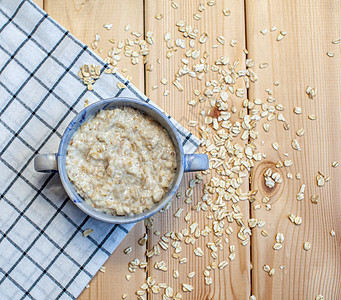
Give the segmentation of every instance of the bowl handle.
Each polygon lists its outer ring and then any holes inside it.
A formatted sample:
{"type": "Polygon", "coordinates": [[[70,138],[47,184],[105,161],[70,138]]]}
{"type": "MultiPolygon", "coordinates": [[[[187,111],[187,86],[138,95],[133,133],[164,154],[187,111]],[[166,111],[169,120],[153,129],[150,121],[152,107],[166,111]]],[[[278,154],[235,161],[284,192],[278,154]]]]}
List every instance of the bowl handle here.
{"type": "Polygon", "coordinates": [[[205,154],[185,154],[184,157],[184,172],[203,171],[208,169],[209,167],[209,160],[207,155],[205,154]]]}
{"type": "Polygon", "coordinates": [[[57,154],[55,153],[50,153],[48,154],[37,154],[34,158],[34,167],[37,172],[50,173],[57,173],[58,171],[57,158],[57,154]]]}

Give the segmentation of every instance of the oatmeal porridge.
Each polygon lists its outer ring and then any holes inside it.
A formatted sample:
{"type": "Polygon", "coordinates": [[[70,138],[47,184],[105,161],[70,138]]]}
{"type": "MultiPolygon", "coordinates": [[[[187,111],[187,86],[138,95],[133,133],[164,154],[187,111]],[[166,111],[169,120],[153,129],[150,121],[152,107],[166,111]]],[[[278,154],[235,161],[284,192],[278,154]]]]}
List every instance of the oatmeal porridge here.
{"type": "Polygon", "coordinates": [[[67,173],[77,192],[87,203],[104,212],[116,215],[130,215],[140,213],[150,208],[156,203],[160,201],[171,184],[175,173],[176,166],[176,155],[174,146],[166,130],[151,118],[138,110],[128,107],[120,107],[112,110],[102,110],[80,127],[74,134],[68,147],[66,163],[67,173]]]}

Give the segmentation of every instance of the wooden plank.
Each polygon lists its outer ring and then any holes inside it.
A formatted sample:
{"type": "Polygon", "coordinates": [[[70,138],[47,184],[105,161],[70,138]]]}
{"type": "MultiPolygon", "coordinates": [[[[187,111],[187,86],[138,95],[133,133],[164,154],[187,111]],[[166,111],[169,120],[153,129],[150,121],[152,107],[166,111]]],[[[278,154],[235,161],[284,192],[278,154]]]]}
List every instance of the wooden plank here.
{"type": "MultiPolygon", "coordinates": [[[[143,2],[138,0],[126,0],[123,6],[121,2],[107,0],[105,1],[70,1],[66,0],[62,1],[45,0],[45,10],[73,34],[89,46],[94,41],[96,32],[101,36],[97,51],[101,48],[104,50],[99,54],[104,58],[106,57],[109,49],[114,45],[107,40],[114,38],[116,42],[132,37],[130,33],[132,30],[143,32],[143,2]],[[113,24],[112,30],[107,30],[102,26],[105,24],[113,24]],[[124,30],[126,24],[130,24],[131,29],[127,31],[124,30]]],[[[134,293],[138,288],[138,284],[145,279],[145,271],[138,269],[129,282],[125,278],[125,274],[129,273],[127,269],[128,262],[136,258],[143,260],[144,258],[145,247],[137,246],[136,241],[145,234],[145,226],[140,221],[127,236],[105,264],[106,272],[97,274],[90,282],[90,288],[84,290],[79,299],[115,299],[120,298],[123,294],[127,294],[129,298],[133,297],[134,293]],[[123,250],[129,246],[133,246],[133,251],[128,255],[123,255],[123,250]]],[[[133,75],[133,82],[139,89],[144,90],[144,73],[142,64],[132,65],[129,60],[122,55],[122,59],[119,64],[120,68],[126,68],[127,70],[124,74],[129,75],[133,75]]]]}
{"type": "Polygon", "coordinates": [[[35,2],[40,8],[44,9],[44,0],[34,0],[34,4],[35,2]]]}
{"type": "MultiPolygon", "coordinates": [[[[143,2],[136,0],[126,0],[123,6],[121,2],[106,0],[98,1],[94,0],[86,1],[69,1],[65,0],[59,1],[45,0],[45,10],[55,19],[70,31],[74,35],[90,47],[95,39],[96,32],[100,35],[100,40],[96,50],[103,59],[106,58],[109,51],[113,46],[117,47],[117,43],[128,38],[135,40],[135,37],[130,33],[133,31],[140,32],[143,36],[143,2]],[[113,24],[111,31],[107,30],[102,26],[106,24],[113,24]],[[108,39],[115,39],[115,44],[110,43],[108,39]],[[130,29],[126,31],[125,26],[129,24],[130,29]]],[[[122,54],[119,64],[120,69],[123,75],[128,75],[132,76],[132,81],[137,88],[144,92],[144,73],[142,64],[132,65],[129,58],[122,54]]]]}
{"type": "MultiPolygon", "coordinates": [[[[199,44],[197,37],[194,49],[200,49],[202,58],[205,48],[209,54],[207,61],[212,64],[223,55],[230,57],[231,63],[238,58],[242,70],[244,66],[245,57],[242,50],[245,46],[244,10],[243,1],[216,1],[216,6],[208,6],[205,1],[203,13],[198,12],[199,1],[192,0],[186,1],[177,1],[179,8],[171,8],[171,2],[165,1],[151,1],[147,0],[145,8],[145,32],[150,31],[154,33],[155,45],[151,46],[150,58],[146,68],[154,67],[152,72],[146,72],[146,92],[149,97],[178,121],[198,136],[198,128],[187,127],[188,120],[203,121],[199,114],[202,109],[209,110],[208,102],[192,107],[187,104],[188,100],[195,98],[193,91],[197,89],[203,92],[206,80],[219,80],[217,74],[210,72],[202,81],[184,76],[181,82],[184,88],[183,92],[178,91],[172,83],[175,74],[182,64],[180,60],[184,55],[184,50],[178,49],[172,58],[166,59],[167,49],[164,35],[169,31],[173,45],[175,39],[183,37],[174,24],[182,19],[199,31],[198,37],[204,32],[208,33],[209,39],[204,45],[199,44]],[[226,46],[221,46],[216,40],[217,35],[223,35],[226,39],[226,46]],[[225,17],[222,12],[222,8],[228,8],[232,11],[231,16],[225,17]],[[234,48],[228,44],[233,38],[239,41],[234,48]],[[193,13],[197,13],[202,16],[202,20],[193,20],[193,13]],[[165,86],[159,82],[164,78],[169,81],[165,86]],[[155,16],[160,14],[164,15],[161,20],[157,20],[155,16]],[[165,90],[169,90],[169,96],[164,96],[165,90]],[[215,44],[220,45],[216,48],[211,48],[215,44]],[[154,89],[155,84],[158,88],[154,89]]],[[[171,258],[174,250],[170,243],[168,251],[161,250],[160,256],[153,256],[149,261],[148,276],[155,277],[157,283],[165,283],[174,290],[174,294],[179,291],[185,299],[247,299],[250,294],[250,261],[249,246],[242,247],[236,237],[237,226],[234,226],[235,233],[231,236],[229,243],[236,246],[237,259],[231,263],[228,258],[229,254],[228,247],[223,241],[224,250],[218,252],[218,259],[211,258],[206,244],[217,239],[212,233],[205,238],[201,237],[195,241],[195,245],[187,245],[181,241],[182,250],[179,258],[187,258],[187,264],[179,264],[179,259],[171,258]],[[213,262],[219,263],[223,260],[229,261],[229,266],[222,271],[216,270],[210,271],[214,283],[209,286],[204,284],[203,270],[213,262]],[[164,261],[169,271],[165,272],[154,269],[155,262],[164,261]],[[183,292],[181,283],[187,283],[193,286],[194,290],[190,293],[183,292]],[[205,253],[204,257],[196,257],[192,251],[199,246],[205,253]],[[173,279],[173,273],[174,269],[180,272],[179,279],[173,279]],[[191,279],[186,276],[190,272],[195,272],[195,276],[191,279]]],[[[209,211],[197,213],[190,208],[201,200],[203,184],[199,184],[194,189],[191,204],[184,204],[184,197],[174,200],[171,207],[165,212],[158,214],[154,217],[154,227],[148,231],[148,250],[157,244],[161,236],[170,231],[179,232],[194,222],[198,222],[198,228],[203,229],[206,224],[211,227],[213,220],[208,220],[207,216],[213,214],[209,211]],[[177,219],[172,215],[180,208],[184,208],[181,217],[177,219]],[[188,225],[185,221],[184,216],[191,211],[192,216],[188,225]],[[155,235],[154,231],[160,231],[161,235],[155,235]]],[[[194,178],[195,174],[186,174],[178,192],[185,192],[190,180],[194,178]]],[[[249,204],[245,202],[239,205],[244,216],[248,219],[249,209],[249,204]]],[[[161,295],[154,295],[150,293],[148,297],[152,299],[159,299],[161,295]]],[[[190,58],[190,64],[199,63],[199,58],[194,61],[190,58]]],[[[190,49],[188,45],[190,39],[186,38],[186,50],[190,49]]],[[[244,189],[248,190],[247,177],[244,189]]],[[[204,182],[208,182],[211,177],[207,176],[204,182]]],[[[235,102],[240,106],[241,100],[235,102]]],[[[228,236],[224,232],[223,239],[228,236]]]]}
{"type": "MultiPolygon", "coordinates": [[[[292,0],[285,3],[262,1],[246,1],[247,43],[250,58],[254,58],[257,64],[268,62],[270,67],[258,71],[259,80],[250,90],[249,99],[266,99],[265,88],[274,89],[275,104],[282,103],[285,108],[283,114],[290,125],[290,131],[284,131],[281,122],[270,121],[270,132],[266,135],[258,123],[258,145],[260,150],[267,154],[267,159],[253,169],[251,190],[259,190],[255,204],[261,203],[262,209],[252,212],[252,217],[265,221],[268,238],[262,237],[258,228],[252,238],[252,292],[257,298],[308,299],[322,293],[328,299],[340,299],[341,282],[337,279],[341,269],[339,257],[340,251],[340,201],[340,192],[336,185],[340,177],[340,169],[331,168],[331,161],[340,160],[340,154],[330,149],[338,149],[341,140],[336,135],[340,128],[340,75],[340,47],[329,42],[339,36],[340,3],[302,3],[292,0]],[[278,169],[284,181],[281,185],[271,190],[264,186],[263,172],[281,160],[286,159],[285,152],[295,164],[288,169],[278,169]],[[303,137],[296,137],[303,149],[299,153],[291,148],[290,144],[297,129],[303,127],[307,131],[303,137]],[[316,188],[315,179],[318,170],[333,177],[324,188],[316,188]],[[277,231],[285,235],[284,247],[276,252],[272,249],[277,231]],[[309,101],[304,91],[307,84],[318,88],[318,96],[309,101]],[[303,218],[302,226],[294,226],[287,217],[291,212],[303,218]],[[305,199],[299,203],[296,199],[296,195],[302,183],[306,185],[305,199]],[[261,268],[266,263],[277,270],[271,279],[261,268]],[[270,196],[271,211],[266,211],[260,200],[264,196],[270,196]],[[288,171],[301,174],[301,180],[284,178],[288,171]],[[264,28],[270,29],[275,24],[279,29],[264,36],[258,31],[264,28]],[[313,194],[319,194],[321,201],[313,206],[308,199],[313,194]],[[277,33],[283,29],[289,33],[282,41],[276,41],[277,33]],[[303,107],[303,114],[298,116],[291,113],[294,106],[303,107]],[[313,248],[308,252],[303,251],[303,242],[309,240],[313,248]],[[309,121],[306,116],[314,112],[318,117],[317,121],[309,121]],[[274,151],[271,145],[272,140],[280,144],[280,151],[274,151]],[[324,55],[328,51],[334,51],[335,57],[331,58],[324,55]],[[336,238],[329,235],[330,229],[336,230],[336,238]],[[272,84],[277,80],[281,84],[277,87],[272,84]],[[285,266],[284,270],[279,269],[280,264],[285,266]],[[327,81],[330,88],[325,87],[327,81]],[[264,139],[264,145],[259,144],[264,139]]],[[[181,37],[173,25],[176,21],[183,19],[194,24],[201,32],[205,31],[211,36],[217,36],[219,31],[228,39],[239,39],[237,47],[211,48],[216,43],[213,38],[207,43],[212,60],[223,54],[244,61],[241,51],[244,46],[244,8],[241,2],[228,3],[223,2],[214,7],[205,6],[201,21],[193,21],[192,14],[197,12],[198,1],[180,2],[180,9],[172,9],[169,3],[146,1],[145,14],[146,31],[153,31],[156,44],[152,46],[149,62],[154,66],[154,72],[146,73],[146,94],[184,125],[190,120],[196,120],[200,107],[190,108],[184,103],[189,99],[193,99],[193,89],[202,89],[202,82],[193,80],[183,80],[184,90],[181,94],[170,83],[166,87],[159,83],[163,77],[170,81],[180,65],[178,52],[175,59],[168,60],[164,57],[167,49],[163,41],[165,32],[170,32],[172,37],[181,37]],[[221,19],[219,15],[222,7],[231,8],[231,17],[221,19]],[[165,17],[160,21],[155,20],[154,16],[160,12],[165,17]],[[167,98],[162,95],[167,88],[171,92],[167,98]],[[161,61],[160,65],[155,61],[158,57],[161,61]],[[160,87],[155,90],[151,89],[155,85],[160,87]]],[[[247,248],[239,246],[237,258],[224,272],[215,272],[214,284],[207,288],[203,283],[202,270],[213,261],[206,256],[201,260],[193,255],[193,246],[184,246],[180,257],[188,257],[188,264],[181,265],[171,257],[171,251],[163,251],[160,256],[151,258],[148,275],[156,277],[158,282],[166,282],[177,291],[181,290],[181,282],[191,283],[196,288],[188,297],[192,299],[205,298],[245,298],[250,294],[249,265],[250,256],[247,248]],[[162,260],[166,262],[169,272],[165,273],[153,269],[154,262],[162,260]],[[177,281],[171,277],[173,269],[179,270],[180,277],[177,281]],[[193,279],[186,278],[186,274],[191,271],[197,272],[193,279]]],[[[122,7],[110,1],[90,1],[86,2],[45,0],[45,9],[76,36],[90,45],[96,32],[100,33],[102,42],[114,36],[117,41],[126,38],[128,33],[123,30],[125,23],[130,23],[132,29],[143,31],[142,1],[129,1],[122,7]],[[114,23],[118,30],[105,31],[103,23],[114,23]]],[[[125,293],[132,296],[145,279],[143,272],[133,274],[133,279],[129,283],[123,279],[128,261],[136,257],[143,259],[143,247],[134,247],[134,252],[128,256],[121,254],[124,247],[136,245],[136,241],[144,232],[143,224],[138,224],[108,261],[106,273],[101,273],[92,280],[91,287],[82,294],[81,299],[95,298],[104,299],[125,293]]],[[[176,200],[168,211],[155,217],[153,229],[149,231],[149,248],[160,239],[152,233],[158,229],[162,233],[180,230],[186,226],[183,217],[190,209],[191,205],[184,205],[182,200],[176,200]],[[174,219],[173,214],[180,207],[185,208],[180,220],[174,219]]],[[[133,82],[142,90],[144,85],[142,65],[133,66],[124,57],[121,65],[127,68],[126,74],[133,74],[133,82]]],[[[213,222],[206,220],[207,213],[192,214],[192,221],[197,221],[200,227],[213,222]]],[[[200,200],[202,186],[197,186],[194,190],[193,202],[200,200]]],[[[180,190],[184,191],[193,175],[186,175],[180,190]]],[[[196,245],[203,249],[211,238],[197,240],[196,245]]],[[[111,45],[101,42],[103,59],[111,45]]],[[[240,208],[248,218],[248,205],[244,204],[240,208]]],[[[238,241],[231,238],[229,243],[239,245],[238,241]]],[[[226,253],[218,259],[228,259],[226,253]]],[[[43,1],[35,1],[42,7],[43,1]]],[[[195,129],[191,128],[191,132],[198,133],[195,129]]]]}
{"type": "Polygon", "coordinates": [[[257,64],[268,63],[270,67],[256,71],[260,80],[250,89],[249,99],[259,98],[265,102],[268,96],[265,89],[271,89],[276,100],[273,104],[268,102],[268,106],[282,104],[285,108],[282,114],[290,125],[290,130],[283,130],[283,122],[274,120],[270,122],[270,131],[266,134],[261,127],[262,121],[258,122],[257,128],[259,132],[258,143],[260,151],[267,153],[267,158],[256,166],[252,173],[252,189],[259,189],[256,204],[261,204],[261,210],[251,210],[253,217],[265,221],[266,225],[262,228],[268,232],[268,237],[261,236],[259,228],[252,238],[252,293],[259,299],[313,299],[320,294],[326,299],[341,299],[341,284],[340,277],[341,269],[340,250],[341,222],[340,189],[339,185],[341,177],[340,169],[331,168],[332,161],[340,160],[340,133],[341,127],[340,110],[340,45],[334,45],[330,42],[340,36],[340,1],[329,2],[323,1],[257,1],[247,0],[246,4],[247,34],[247,44],[249,55],[257,64]],[[265,186],[263,173],[269,168],[278,170],[284,182],[271,189],[265,186]],[[333,178],[323,187],[317,187],[315,178],[318,171],[333,178]],[[285,238],[282,249],[276,251],[272,250],[277,232],[283,233],[285,238]],[[290,222],[287,216],[291,213],[302,218],[302,223],[299,227],[290,222]],[[276,169],[276,162],[291,159],[294,166],[276,169]],[[305,92],[307,85],[317,89],[317,96],[310,100],[305,92]],[[306,185],[304,198],[301,202],[295,199],[302,183],[306,185]],[[263,196],[269,196],[272,209],[267,212],[261,200],[263,196]],[[275,269],[274,277],[270,277],[261,268],[266,264],[275,269]],[[292,139],[298,140],[302,150],[297,152],[291,146],[292,139]],[[309,199],[314,193],[320,196],[319,204],[312,204],[309,199]],[[275,25],[278,29],[263,36],[259,30],[268,29],[275,25]],[[303,112],[300,116],[293,114],[293,108],[297,106],[302,107],[303,112]],[[288,34],[280,41],[276,41],[280,30],[285,30],[288,34]],[[306,240],[311,243],[311,251],[303,251],[303,244],[306,240]],[[305,128],[305,135],[299,138],[295,133],[298,128],[305,128]],[[275,151],[271,146],[271,142],[278,142],[280,151],[275,151]],[[312,121],[307,118],[308,114],[316,114],[318,120],[312,121]],[[327,50],[335,53],[335,57],[331,58],[326,55],[327,50]],[[290,180],[285,177],[289,171],[295,176],[290,180]],[[329,234],[333,228],[336,232],[336,238],[329,234]],[[301,180],[295,179],[297,173],[301,174],[301,180]],[[276,79],[280,86],[273,86],[276,79]],[[285,265],[284,269],[280,270],[279,265],[285,265]],[[289,153],[287,158],[283,153],[289,153]]]}

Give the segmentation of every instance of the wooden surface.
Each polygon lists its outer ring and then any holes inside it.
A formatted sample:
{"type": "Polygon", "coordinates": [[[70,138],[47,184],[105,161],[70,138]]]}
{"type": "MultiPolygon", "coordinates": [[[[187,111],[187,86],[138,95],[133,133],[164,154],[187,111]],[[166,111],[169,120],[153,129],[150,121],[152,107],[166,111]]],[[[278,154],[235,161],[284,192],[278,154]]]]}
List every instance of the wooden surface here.
{"type": "MultiPolygon", "coordinates": [[[[184,2],[181,9],[173,9],[168,2],[158,1],[146,1],[145,15],[146,31],[153,31],[158,46],[152,48],[151,56],[161,60],[161,66],[154,62],[156,72],[146,72],[146,92],[149,97],[192,132],[199,137],[197,127],[193,128],[187,126],[188,120],[199,120],[200,110],[210,108],[207,103],[193,107],[189,106],[186,102],[195,97],[194,92],[195,88],[202,91],[206,80],[218,79],[215,74],[209,73],[203,81],[184,76],[181,82],[185,90],[181,92],[171,83],[181,64],[180,59],[184,57],[184,51],[178,50],[170,60],[166,58],[167,47],[164,38],[166,32],[171,33],[172,40],[183,37],[174,24],[182,20],[198,29],[200,34],[206,32],[209,36],[209,40],[204,44],[197,43],[195,49],[200,49],[202,54],[205,50],[209,53],[208,63],[213,64],[214,60],[224,55],[234,60],[239,60],[244,67],[245,56],[242,50],[245,48],[244,6],[242,1],[219,1],[214,8],[206,6],[205,11],[201,13],[203,19],[199,21],[193,20],[193,13],[198,13],[197,7],[201,1],[192,0],[184,2]],[[223,46],[212,48],[212,46],[218,44],[215,38],[219,35],[225,36],[226,40],[237,39],[238,43],[236,47],[231,47],[228,42],[223,46]],[[228,6],[234,13],[230,18],[224,17],[221,11],[228,6]],[[160,82],[162,78],[166,78],[169,82],[164,88],[160,82]],[[165,17],[161,20],[156,20],[154,16],[160,13],[165,17]],[[166,97],[163,96],[165,88],[170,90],[170,95],[166,97]],[[152,88],[156,84],[160,86],[155,91],[152,88]]],[[[177,259],[172,258],[173,251],[162,251],[160,256],[154,256],[150,261],[147,275],[156,277],[158,282],[166,282],[176,291],[180,291],[185,299],[229,299],[233,297],[240,299],[246,299],[250,294],[250,256],[249,247],[240,246],[235,235],[230,239],[230,243],[236,246],[236,251],[242,259],[236,263],[232,263],[222,271],[215,270],[211,272],[215,283],[209,286],[204,285],[203,270],[214,261],[228,260],[227,244],[216,260],[207,255],[199,258],[192,253],[197,246],[205,251],[207,242],[212,242],[217,238],[210,235],[209,237],[197,239],[194,245],[182,245],[181,258],[186,257],[189,263],[180,265],[177,259]],[[154,269],[154,264],[159,261],[165,261],[169,272],[162,272],[154,269]],[[181,283],[187,283],[193,285],[195,291],[186,294],[181,291],[181,283]],[[173,270],[178,270],[180,274],[179,279],[175,280],[171,277],[173,270]],[[190,279],[186,275],[191,272],[195,272],[195,276],[190,279]]],[[[175,200],[168,211],[156,215],[154,230],[159,230],[163,233],[182,230],[189,227],[184,220],[184,216],[191,211],[192,204],[184,204],[184,198],[175,200]],[[180,208],[184,208],[180,218],[176,219],[172,216],[180,208]]],[[[212,221],[207,219],[208,212],[194,213],[192,210],[192,217],[189,224],[196,221],[200,230],[206,225],[212,226],[212,221]]],[[[201,199],[203,185],[199,184],[194,190],[194,203],[201,199]]],[[[189,181],[195,177],[190,174],[185,176],[179,191],[185,192],[189,181]]],[[[159,237],[149,232],[149,246],[158,243],[159,237]]],[[[247,217],[249,213],[249,205],[243,202],[240,206],[243,214],[247,217]]],[[[150,299],[160,299],[160,295],[150,294],[150,299]]],[[[237,230],[237,226],[233,228],[237,230]]]]}
{"type": "Polygon", "coordinates": [[[251,210],[253,217],[265,220],[268,238],[259,234],[253,235],[252,246],[252,254],[254,270],[252,274],[252,292],[256,295],[262,295],[261,299],[312,299],[321,293],[326,299],[341,299],[341,252],[340,235],[341,221],[340,167],[335,169],[330,166],[333,161],[340,161],[340,137],[341,121],[340,90],[340,45],[334,45],[330,42],[340,36],[340,2],[312,1],[246,1],[247,43],[250,57],[258,63],[268,62],[270,67],[258,71],[259,81],[250,91],[249,99],[266,97],[265,89],[269,88],[273,90],[276,100],[275,104],[281,103],[285,108],[283,114],[290,126],[290,130],[283,130],[283,122],[271,121],[270,130],[267,134],[259,127],[259,141],[266,141],[260,150],[267,154],[267,159],[255,168],[252,173],[252,189],[257,189],[264,195],[268,195],[268,191],[264,188],[264,181],[260,180],[264,171],[270,166],[275,170],[274,166],[278,161],[288,159],[282,154],[287,152],[294,163],[291,167],[277,169],[284,178],[287,172],[301,173],[301,179],[284,179],[282,184],[271,191],[271,211],[266,211],[263,206],[260,210],[251,210]],[[315,178],[318,171],[333,178],[323,187],[317,187],[315,178]],[[275,244],[275,235],[279,232],[283,233],[285,240],[282,249],[275,251],[270,247],[275,244]],[[305,92],[307,85],[318,89],[317,96],[311,101],[305,92]],[[290,222],[287,216],[292,213],[302,218],[302,224],[298,226],[290,222]],[[271,278],[261,269],[264,264],[275,268],[275,275],[271,278]],[[302,184],[306,185],[304,201],[297,201],[296,196],[302,184]],[[291,141],[295,138],[299,141],[302,151],[296,151],[291,146],[291,141]],[[279,29],[264,36],[258,31],[275,26],[279,29]],[[321,198],[317,205],[312,204],[309,199],[312,194],[318,194],[321,198]],[[281,29],[288,33],[281,41],[275,41],[281,29]],[[299,115],[293,114],[293,108],[297,106],[302,107],[303,114],[299,115]],[[302,249],[305,241],[311,242],[311,250],[307,252],[302,249]],[[295,133],[298,128],[305,128],[305,134],[298,138],[295,133]],[[270,143],[278,141],[280,150],[275,152],[270,143]],[[310,114],[316,114],[318,120],[312,121],[306,117],[310,114]],[[335,53],[335,57],[331,58],[326,55],[327,50],[335,53]],[[336,232],[336,237],[331,237],[329,233],[333,228],[336,232]],[[279,269],[280,264],[285,266],[284,270],[279,269]],[[277,79],[279,86],[273,86],[277,79]]]}
{"type": "MultiPolygon", "coordinates": [[[[187,264],[180,264],[172,258],[173,248],[161,251],[161,255],[148,260],[147,272],[138,269],[129,282],[125,278],[128,262],[136,258],[144,261],[146,247],[136,244],[146,231],[143,223],[137,224],[106,263],[106,272],[97,274],[90,283],[90,288],[84,290],[79,299],[120,299],[123,294],[127,294],[129,299],[136,299],[135,292],[148,276],[156,277],[158,283],[164,282],[183,295],[183,299],[246,299],[252,294],[259,299],[313,299],[320,294],[327,299],[341,299],[341,292],[341,230],[340,168],[331,168],[332,161],[341,161],[340,148],[341,113],[340,100],[340,68],[341,44],[331,44],[332,40],[340,37],[341,1],[244,1],[217,1],[217,5],[210,7],[206,5],[200,21],[192,19],[200,1],[176,1],[179,5],[178,9],[171,8],[170,1],[134,0],[125,1],[97,0],[79,1],[46,0],[37,2],[54,18],[81,40],[89,45],[93,42],[95,33],[100,34],[103,51],[100,55],[105,58],[110,46],[108,39],[125,40],[133,30],[143,33],[153,30],[155,43],[149,47],[151,51],[147,65],[153,65],[154,70],[149,73],[141,63],[134,66],[124,57],[120,63],[120,68],[125,67],[135,85],[186,127],[189,120],[197,120],[202,106],[190,107],[186,102],[194,97],[193,90],[203,88],[205,81],[215,79],[210,75],[202,81],[187,78],[182,81],[185,90],[181,93],[171,84],[184,53],[180,50],[170,59],[166,58],[165,32],[170,32],[172,40],[182,37],[174,24],[181,19],[189,22],[201,32],[207,32],[210,40],[204,45],[199,45],[201,50],[208,49],[210,64],[221,55],[227,55],[233,61],[238,59],[242,69],[245,65],[244,47],[250,52],[247,57],[255,60],[258,80],[248,91],[247,97],[252,101],[257,97],[265,103],[268,96],[266,89],[271,89],[276,102],[267,105],[283,104],[285,111],[280,111],[290,125],[290,130],[284,130],[282,121],[270,121],[270,130],[266,134],[261,126],[264,121],[259,121],[255,130],[260,133],[256,143],[259,150],[268,156],[251,170],[250,186],[246,181],[243,190],[258,190],[255,203],[244,201],[238,205],[245,218],[254,218],[265,221],[265,227],[252,229],[252,239],[250,244],[241,247],[234,231],[228,243],[235,245],[237,256],[223,271],[212,271],[213,284],[209,286],[204,285],[202,270],[214,260],[207,255],[200,257],[193,255],[193,248],[200,246],[207,254],[206,243],[215,240],[212,235],[197,240],[195,246],[184,245],[180,256],[188,258],[187,264]],[[283,182],[272,189],[265,187],[263,174],[269,167],[281,174],[283,182]],[[332,179],[322,187],[317,187],[315,178],[319,171],[332,179]],[[279,250],[272,250],[277,232],[284,234],[283,247],[279,250]],[[305,92],[307,84],[318,89],[317,96],[311,100],[305,92]],[[275,163],[291,158],[293,165],[288,168],[276,168],[275,163]],[[154,270],[154,262],[166,261],[168,272],[154,270]],[[306,184],[305,197],[301,202],[295,199],[301,184],[306,184]],[[288,220],[289,213],[302,217],[302,224],[298,226],[288,220]],[[189,283],[195,287],[192,293],[181,292],[181,283],[189,283]],[[264,195],[270,198],[271,210],[267,211],[261,200],[264,195]],[[265,264],[276,270],[272,278],[262,269],[265,264]],[[293,150],[291,143],[292,139],[298,139],[302,151],[293,150]],[[218,44],[214,38],[222,34],[227,40],[225,46],[218,44]],[[312,204],[309,197],[314,194],[321,196],[318,204],[312,204]],[[288,34],[280,41],[276,40],[280,30],[285,30],[288,34]],[[303,112],[300,116],[292,113],[295,106],[302,107],[303,112]],[[221,12],[222,8],[229,8],[232,14],[225,18],[221,12]],[[298,128],[305,128],[305,134],[298,138],[295,133],[298,128]],[[311,251],[305,251],[302,244],[306,241],[311,242],[311,251]],[[123,254],[123,249],[133,245],[133,252],[128,255],[123,254]],[[179,270],[180,279],[173,279],[173,269],[179,270]],[[103,28],[104,23],[115,24],[110,31],[103,28]],[[239,40],[234,48],[228,44],[231,39],[239,40]],[[257,68],[260,63],[269,63],[268,67],[263,69],[257,68]],[[308,114],[316,114],[317,120],[308,120],[308,114]],[[159,82],[164,77],[170,82],[165,86],[159,82]],[[186,277],[191,270],[197,274],[191,279],[186,277]],[[271,144],[278,141],[279,150],[275,151],[271,144]],[[163,20],[155,20],[155,14],[163,14],[163,20]],[[265,27],[269,31],[265,36],[259,32],[265,27]],[[286,179],[287,172],[293,173],[293,179],[286,179]],[[266,230],[268,237],[261,236],[261,230],[266,230]],[[327,51],[334,52],[334,57],[326,56],[327,51]],[[270,32],[271,26],[276,26],[278,31],[270,32]],[[169,96],[162,96],[167,88],[170,92],[169,96]],[[299,181],[294,176],[299,172],[302,177],[299,181]],[[130,24],[130,31],[124,30],[126,24],[130,24]],[[330,235],[332,228],[336,233],[335,238],[330,235]],[[262,208],[253,210],[258,203],[262,208]]],[[[202,193],[202,183],[194,189],[193,204],[185,204],[183,199],[175,199],[169,210],[155,216],[153,229],[148,230],[148,249],[159,241],[159,237],[153,234],[157,229],[163,234],[188,227],[183,218],[194,203],[200,200],[202,193]],[[185,208],[178,220],[172,216],[179,207],[185,208]]],[[[196,221],[200,228],[213,223],[207,218],[208,212],[192,213],[191,222],[196,221]]],[[[186,175],[179,191],[184,192],[194,175],[186,175]]],[[[229,253],[227,246],[219,254],[218,262],[228,257],[229,253]]],[[[148,299],[161,299],[163,292],[157,295],[148,294],[148,299]]],[[[240,102],[236,102],[237,109],[242,110],[240,102]]],[[[198,134],[197,128],[190,128],[193,133],[198,134]]]]}

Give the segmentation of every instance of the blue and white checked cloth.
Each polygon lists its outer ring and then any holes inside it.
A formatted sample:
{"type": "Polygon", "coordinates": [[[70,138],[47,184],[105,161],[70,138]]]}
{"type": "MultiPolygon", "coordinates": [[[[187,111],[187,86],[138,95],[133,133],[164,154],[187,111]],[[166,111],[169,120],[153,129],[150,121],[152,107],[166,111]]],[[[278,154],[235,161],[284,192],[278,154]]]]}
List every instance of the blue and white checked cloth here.
{"type": "MultiPolygon", "coordinates": [[[[77,76],[80,66],[84,64],[99,64],[103,73],[106,63],[52,19],[48,15],[29,0],[0,0],[0,195],[0,299],[75,299],[129,231],[133,225],[119,226],[100,222],[85,215],[69,200],[60,183],[57,175],[44,175],[36,173],[33,168],[33,157],[40,152],[56,152],[61,137],[70,120],[84,107],[84,100],[88,99],[92,102],[105,98],[121,95],[137,98],[143,101],[151,101],[119,74],[104,74],[95,82],[93,91],[89,91],[77,76]],[[95,231],[87,237],[82,237],[82,231],[91,227],[95,231]],[[123,82],[128,88],[118,90],[116,82],[123,82]]],[[[180,134],[186,154],[194,152],[198,146],[199,140],[172,119],[180,134]]]]}

